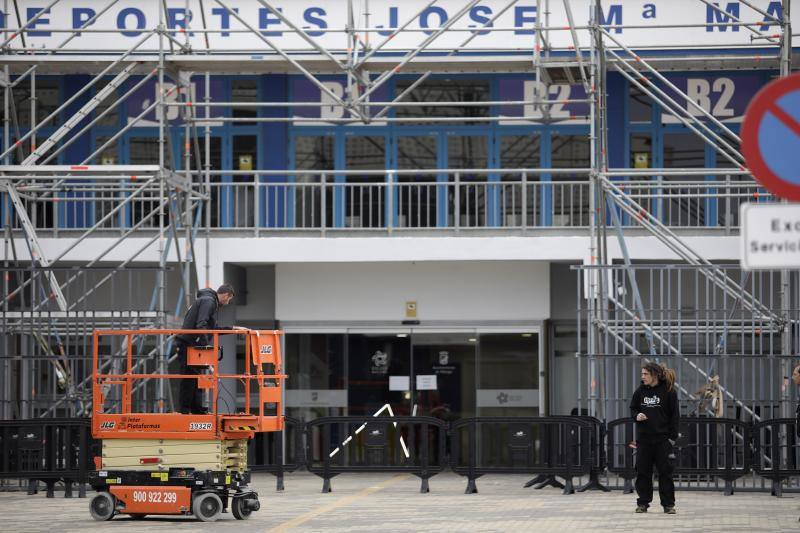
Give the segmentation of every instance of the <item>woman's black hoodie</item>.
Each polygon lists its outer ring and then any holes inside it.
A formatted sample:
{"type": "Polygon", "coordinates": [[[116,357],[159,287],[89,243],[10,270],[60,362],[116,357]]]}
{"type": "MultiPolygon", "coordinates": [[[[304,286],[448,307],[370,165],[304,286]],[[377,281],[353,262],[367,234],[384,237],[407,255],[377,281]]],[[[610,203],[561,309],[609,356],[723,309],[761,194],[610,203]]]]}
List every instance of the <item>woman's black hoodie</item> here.
{"type": "Polygon", "coordinates": [[[667,439],[676,440],[678,436],[678,427],[680,414],[676,390],[667,391],[666,383],[660,381],[655,387],[642,384],[635,392],[630,403],[631,416],[635,418],[639,413],[643,413],[647,416],[646,420],[636,423],[638,440],[648,442],[659,442],[667,439]]]}

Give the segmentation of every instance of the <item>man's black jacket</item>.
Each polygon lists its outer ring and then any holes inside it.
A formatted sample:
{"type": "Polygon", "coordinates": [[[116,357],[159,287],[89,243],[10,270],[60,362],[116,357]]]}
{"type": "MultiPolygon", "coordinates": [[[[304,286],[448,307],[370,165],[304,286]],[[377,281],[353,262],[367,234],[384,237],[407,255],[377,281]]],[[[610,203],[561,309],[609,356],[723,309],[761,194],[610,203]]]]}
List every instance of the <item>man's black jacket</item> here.
{"type": "MultiPolygon", "coordinates": [[[[198,291],[196,296],[196,300],[187,312],[182,325],[181,329],[213,330],[214,329],[232,329],[229,327],[218,327],[217,322],[219,303],[217,293],[209,287],[198,291]]],[[[196,346],[208,346],[212,344],[212,339],[210,335],[204,334],[182,334],[177,336],[177,340],[187,345],[196,346]]]]}

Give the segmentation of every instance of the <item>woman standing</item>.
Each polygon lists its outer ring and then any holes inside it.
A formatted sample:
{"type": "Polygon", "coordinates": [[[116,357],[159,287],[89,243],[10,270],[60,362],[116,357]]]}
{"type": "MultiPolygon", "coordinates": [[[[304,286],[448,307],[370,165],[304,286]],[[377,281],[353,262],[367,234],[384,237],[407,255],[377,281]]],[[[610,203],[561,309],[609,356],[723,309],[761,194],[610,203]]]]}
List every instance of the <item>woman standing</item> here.
{"type": "Polygon", "coordinates": [[[673,468],[669,457],[672,453],[672,448],[678,436],[679,408],[677,394],[674,389],[675,371],[653,362],[644,365],[641,370],[642,385],[636,390],[630,403],[631,415],[636,419],[637,433],[637,478],[635,484],[638,497],[636,513],[646,513],[653,497],[653,487],[652,474],[654,465],[658,473],[660,502],[666,514],[676,514],[675,507],[674,483],[672,478],[673,468]]]}

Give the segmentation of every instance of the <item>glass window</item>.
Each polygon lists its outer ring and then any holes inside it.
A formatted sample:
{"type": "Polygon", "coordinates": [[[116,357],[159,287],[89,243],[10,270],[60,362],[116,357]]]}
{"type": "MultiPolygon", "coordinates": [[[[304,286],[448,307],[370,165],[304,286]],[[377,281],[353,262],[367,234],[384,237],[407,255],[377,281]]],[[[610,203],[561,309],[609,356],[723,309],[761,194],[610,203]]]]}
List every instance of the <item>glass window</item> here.
{"type": "Polygon", "coordinates": [[[347,185],[345,189],[346,214],[345,223],[346,227],[382,227],[384,218],[384,206],[385,156],[385,140],[383,136],[347,136],[346,141],[346,149],[347,185]],[[351,170],[380,170],[382,174],[373,174],[363,175],[351,170]]]}
{"type": "MultiPolygon", "coordinates": [[[[553,181],[557,183],[553,186],[552,203],[552,225],[557,226],[584,227],[589,225],[589,203],[590,199],[588,182],[586,173],[575,173],[553,175],[553,181]]],[[[588,135],[552,135],[552,168],[588,168],[590,164],[590,147],[588,135]]]]}
{"type": "MultiPolygon", "coordinates": [[[[346,168],[349,170],[377,170],[384,171],[386,166],[385,139],[383,136],[357,136],[353,135],[346,138],[346,168]]],[[[382,182],[383,178],[381,175],[380,179],[382,182]]]]}
{"type": "MultiPolygon", "coordinates": [[[[153,137],[130,137],[130,164],[137,165],[159,165],[159,143],[157,138],[153,137]]],[[[165,165],[167,162],[167,155],[165,152],[165,165]]]]}
{"type": "MultiPolygon", "coordinates": [[[[38,125],[61,105],[61,97],[57,80],[36,78],[36,124],[38,125]]],[[[13,88],[13,103],[15,108],[20,129],[24,131],[31,128],[31,88],[30,77],[26,79],[13,88]]],[[[43,127],[52,127],[60,125],[60,118],[58,114],[43,127]]]]}
{"type": "MultiPolygon", "coordinates": [[[[399,174],[397,180],[402,184],[397,189],[398,218],[395,224],[399,227],[410,227],[421,228],[434,227],[436,223],[436,200],[442,188],[435,186],[436,174],[399,174]]],[[[410,170],[437,169],[437,138],[433,136],[402,136],[397,138],[397,152],[398,170],[410,170]]]]}
{"type": "Polygon", "coordinates": [[[475,368],[477,341],[476,334],[460,333],[416,333],[412,334],[414,373],[415,403],[418,407],[417,415],[432,416],[449,422],[461,418],[475,416],[475,368]],[[420,385],[426,385],[426,378],[428,388],[417,387],[417,376],[429,376],[421,379],[420,385]],[[436,383],[434,389],[430,376],[435,376],[436,383]]]}
{"type": "MultiPolygon", "coordinates": [[[[403,98],[402,102],[419,102],[421,105],[405,106],[396,107],[396,117],[401,118],[453,117],[468,119],[472,118],[489,116],[489,106],[485,105],[474,106],[458,105],[439,106],[435,104],[440,103],[475,102],[489,101],[489,82],[484,80],[444,79],[437,79],[423,82],[403,98]]],[[[400,95],[414,83],[414,79],[404,79],[397,82],[396,95],[400,95]]],[[[480,122],[465,120],[458,124],[474,124],[480,122]]],[[[420,120],[414,123],[424,123],[420,120]]]]}
{"type": "Polygon", "coordinates": [[[437,157],[437,139],[433,136],[401,136],[397,138],[397,155],[398,169],[434,169],[438,168],[437,157]]]}
{"type": "MultiPolygon", "coordinates": [[[[233,80],[231,88],[232,94],[232,102],[238,103],[245,102],[258,102],[258,84],[256,80],[233,80]]],[[[258,114],[258,108],[254,106],[232,106],[232,116],[235,118],[255,118],[258,114]]],[[[251,125],[256,122],[233,122],[234,126],[239,125],[251,125]]]]}
{"type": "Polygon", "coordinates": [[[693,133],[664,133],[664,168],[703,168],[705,165],[705,143],[700,137],[693,133]]]}
{"type": "Polygon", "coordinates": [[[629,121],[632,123],[650,123],[652,119],[653,100],[633,84],[630,88],[629,109],[629,121]]]}
{"type": "Polygon", "coordinates": [[[377,333],[375,334],[348,334],[348,361],[349,375],[348,406],[350,415],[373,415],[383,406],[389,402],[396,416],[410,415],[411,391],[390,390],[389,383],[390,376],[410,376],[410,365],[411,343],[409,338],[377,333]]]}
{"type": "Polygon", "coordinates": [[[300,170],[334,170],[333,137],[327,136],[301,136],[294,139],[295,169],[300,170]]]}
{"type": "MultiPolygon", "coordinates": [[[[448,167],[458,169],[484,169],[488,167],[488,138],[484,136],[460,136],[452,135],[448,137],[448,167]]],[[[482,179],[485,179],[485,174],[478,176],[482,179]]]]}
{"type": "Polygon", "coordinates": [[[520,334],[481,334],[480,339],[478,377],[478,416],[535,416],[539,414],[539,334],[529,333],[520,334]]]}
{"type": "Polygon", "coordinates": [[[500,137],[500,159],[502,168],[518,169],[535,168],[539,168],[541,163],[540,150],[540,137],[537,133],[532,135],[507,135],[500,137]]]}
{"type": "Polygon", "coordinates": [[[308,421],[323,416],[334,416],[346,414],[347,402],[347,361],[345,355],[345,334],[287,334],[285,361],[287,373],[292,378],[286,381],[287,393],[286,415],[308,421]]]}
{"type": "MultiPolygon", "coordinates": [[[[104,112],[109,111],[95,124],[98,126],[117,126],[119,118],[119,110],[120,104],[117,102],[119,93],[115,90],[110,94],[95,108],[94,117],[100,116],[104,112]]],[[[95,95],[113,79],[110,77],[106,77],[95,85],[94,93],[95,95]]]]}

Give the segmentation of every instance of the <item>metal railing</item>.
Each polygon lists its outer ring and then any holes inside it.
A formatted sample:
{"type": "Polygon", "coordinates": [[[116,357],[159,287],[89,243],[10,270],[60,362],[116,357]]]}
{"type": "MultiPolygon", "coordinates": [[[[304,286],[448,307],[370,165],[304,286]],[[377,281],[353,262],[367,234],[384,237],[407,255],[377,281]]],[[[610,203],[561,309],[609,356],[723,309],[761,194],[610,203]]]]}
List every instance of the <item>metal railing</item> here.
{"type": "MultiPolygon", "coordinates": [[[[344,173],[322,172],[288,172],[281,177],[256,172],[246,175],[216,171],[208,185],[211,229],[216,231],[279,232],[377,231],[384,232],[427,230],[454,232],[479,230],[588,229],[590,225],[590,182],[587,171],[567,169],[533,170],[467,170],[460,172],[437,170],[344,173]]],[[[670,228],[714,230],[729,234],[739,229],[739,206],[745,202],[773,202],[774,198],[750,178],[737,174],[707,177],[690,174],[636,179],[614,178],[619,188],[670,228]]],[[[22,199],[37,231],[50,232],[85,229],[100,220],[126,198],[125,190],[96,189],[86,184],[68,184],[57,194],[25,194],[22,199]]],[[[148,192],[129,199],[125,207],[106,221],[98,231],[120,231],[135,226],[143,230],[159,228],[158,216],[153,216],[160,200],[154,192],[148,192]]],[[[624,227],[638,227],[634,216],[623,214],[621,220],[624,227]]],[[[5,194],[0,194],[0,211],[11,208],[5,194]]],[[[203,181],[203,176],[195,176],[196,181],[203,181]]]]}

